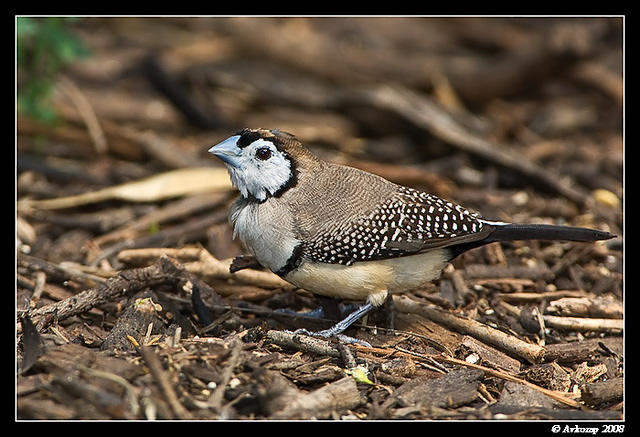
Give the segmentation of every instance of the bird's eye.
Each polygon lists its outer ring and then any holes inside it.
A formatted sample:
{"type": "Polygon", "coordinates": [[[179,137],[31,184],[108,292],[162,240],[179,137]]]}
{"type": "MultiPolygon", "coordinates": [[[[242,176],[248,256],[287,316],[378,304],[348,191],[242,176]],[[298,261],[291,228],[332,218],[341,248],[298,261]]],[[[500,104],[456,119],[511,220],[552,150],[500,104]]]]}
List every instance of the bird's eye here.
{"type": "Polygon", "coordinates": [[[271,150],[267,147],[261,147],[256,150],[255,155],[258,159],[263,160],[268,160],[271,156],[271,150]]]}

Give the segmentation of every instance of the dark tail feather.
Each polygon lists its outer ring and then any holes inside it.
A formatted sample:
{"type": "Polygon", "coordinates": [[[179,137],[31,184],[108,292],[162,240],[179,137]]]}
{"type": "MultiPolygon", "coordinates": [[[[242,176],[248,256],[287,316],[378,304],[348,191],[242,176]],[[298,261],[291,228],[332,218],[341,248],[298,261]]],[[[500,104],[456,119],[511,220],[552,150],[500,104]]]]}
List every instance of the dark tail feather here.
{"type": "Polygon", "coordinates": [[[544,224],[509,224],[496,226],[494,232],[487,237],[486,242],[522,240],[561,240],[568,241],[589,242],[614,238],[614,234],[604,231],[578,227],[550,225],[544,224]]]}
{"type": "Polygon", "coordinates": [[[603,231],[585,228],[566,226],[539,224],[506,224],[504,225],[493,225],[495,230],[484,239],[477,241],[459,244],[448,247],[451,257],[454,258],[465,251],[494,242],[504,241],[525,240],[549,240],[589,242],[614,238],[616,235],[603,231]]]}

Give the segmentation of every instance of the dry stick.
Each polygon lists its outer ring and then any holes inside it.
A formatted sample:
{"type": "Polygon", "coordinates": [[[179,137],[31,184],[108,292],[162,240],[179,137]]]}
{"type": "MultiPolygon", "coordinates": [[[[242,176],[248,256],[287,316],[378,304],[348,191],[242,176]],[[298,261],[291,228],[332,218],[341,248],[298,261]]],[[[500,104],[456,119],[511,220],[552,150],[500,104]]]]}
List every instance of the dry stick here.
{"type": "Polygon", "coordinates": [[[576,264],[578,260],[588,255],[594,251],[594,245],[586,245],[584,246],[577,246],[573,247],[570,251],[559,259],[559,261],[550,268],[551,272],[555,275],[559,274],[562,270],[572,265],[576,264]]]}
{"type": "Polygon", "coordinates": [[[470,335],[482,341],[493,345],[513,355],[523,358],[532,363],[539,363],[543,361],[545,352],[544,348],[533,344],[527,343],[515,337],[471,319],[465,319],[450,313],[418,303],[404,296],[394,296],[394,303],[398,311],[418,314],[451,328],[462,333],[470,335]]]}
{"type": "Polygon", "coordinates": [[[572,399],[568,398],[564,394],[538,386],[528,381],[500,371],[492,369],[476,364],[468,363],[468,362],[451,357],[439,356],[432,359],[439,360],[453,364],[463,365],[471,368],[478,369],[492,376],[524,385],[540,392],[548,396],[557,401],[569,406],[577,408],[584,408],[582,404],[572,399]]]}
{"type": "Polygon", "coordinates": [[[591,296],[589,297],[564,297],[551,301],[544,312],[554,315],[580,317],[598,317],[610,319],[622,319],[624,315],[622,303],[610,297],[598,297],[591,296]]]}
{"type": "MultiPolygon", "coordinates": [[[[493,369],[480,365],[471,363],[451,357],[436,354],[432,355],[427,355],[415,353],[407,353],[393,349],[394,354],[409,357],[419,357],[428,360],[434,360],[463,366],[480,370],[491,376],[525,385],[546,395],[557,401],[569,406],[577,408],[584,408],[582,404],[572,399],[568,398],[562,393],[540,387],[530,382],[501,371],[493,369]]],[[[368,347],[356,344],[354,346],[358,351],[367,352],[380,355],[388,355],[392,352],[386,348],[368,347]]]]}
{"type": "Polygon", "coordinates": [[[624,93],[623,79],[622,76],[615,72],[615,69],[611,69],[597,59],[588,59],[577,64],[569,71],[573,78],[598,88],[616,100],[620,105],[623,101],[624,93]]]}
{"type": "Polygon", "coordinates": [[[503,293],[498,293],[497,297],[505,301],[514,302],[512,301],[521,302],[530,302],[539,301],[547,299],[556,299],[566,297],[583,297],[588,294],[582,290],[556,290],[558,291],[540,292],[525,292],[503,293]]]}
{"type": "Polygon", "coordinates": [[[542,315],[546,326],[558,329],[561,329],[577,331],[591,331],[617,333],[622,332],[624,323],[623,319],[584,318],[576,317],[563,317],[547,315],[542,315]]]}
{"type": "Polygon", "coordinates": [[[94,288],[86,290],[61,301],[31,311],[30,315],[33,319],[41,318],[37,324],[39,331],[52,322],[54,317],[60,320],[85,312],[96,306],[116,299],[126,294],[132,294],[144,288],[164,283],[175,283],[184,277],[184,269],[176,262],[166,257],[162,257],[154,264],[148,267],[123,271],[94,288]]]}
{"type": "MultiPolygon", "coordinates": [[[[542,318],[544,322],[545,326],[552,328],[579,331],[592,331],[601,332],[620,333],[624,328],[624,319],[618,319],[590,318],[568,317],[564,317],[548,315],[543,315],[542,318]]],[[[506,310],[520,318],[521,311],[519,308],[500,300],[499,305],[506,310]]]]}
{"type": "Polygon", "coordinates": [[[79,283],[90,286],[105,282],[104,278],[98,276],[83,272],[78,269],[68,264],[57,264],[29,255],[18,253],[17,260],[18,267],[43,272],[50,278],[56,278],[64,280],[72,280],[79,283]]]}
{"type": "Polygon", "coordinates": [[[464,278],[477,280],[479,279],[492,280],[503,279],[512,280],[525,279],[530,280],[547,279],[553,276],[552,271],[547,267],[543,265],[538,265],[533,267],[510,265],[505,266],[499,265],[471,264],[465,266],[463,274],[464,278]]]}
{"type": "Polygon", "coordinates": [[[198,217],[181,224],[160,231],[154,234],[137,238],[134,240],[126,240],[115,244],[106,249],[98,256],[91,261],[94,266],[102,260],[123,250],[139,247],[151,247],[161,245],[168,245],[182,241],[193,241],[202,237],[206,234],[206,230],[211,226],[218,224],[226,219],[227,215],[227,211],[216,211],[216,212],[198,217]]]}
{"type": "Polygon", "coordinates": [[[210,397],[208,403],[215,411],[220,411],[225,390],[233,374],[234,369],[239,363],[239,359],[242,348],[242,343],[236,340],[231,347],[231,355],[228,362],[221,375],[221,380],[210,397]]]}
{"type": "Polygon", "coordinates": [[[72,102],[86,126],[93,143],[96,152],[101,155],[107,152],[108,148],[106,136],[100,125],[97,117],[89,101],[79,88],[75,84],[72,80],[65,76],[61,76],[58,85],[60,89],[72,102]]]}
{"type": "Polygon", "coordinates": [[[328,341],[306,335],[296,334],[292,332],[271,330],[266,333],[266,338],[272,342],[282,347],[295,349],[324,356],[328,356],[340,358],[341,354],[339,350],[328,341]]]}
{"type": "Polygon", "coordinates": [[[35,279],[34,290],[30,300],[30,305],[32,308],[36,306],[38,301],[40,298],[46,284],[46,273],[41,271],[37,271],[35,275],[35,279]]]}
{"type": "Polygon", "coordinates": [[[113,382],[121,386],[125,389],[125,394],[130,410],[135,417],[137,415],[140,407],[138,396],[136,390],[126,379],[119,375],[112,373],[87,367],[81,364],[77,364],[77,369],[86,374],[93,377],[105,379],[113,382]]]}
{"type": "Polygon", "coordinates": [[[159,162],[168,168],[177,168],[196,167],[202,164],[195,153],[189,153],[185,149],[178,146],[165,135],[161,135],[152,131],[142,131],[111,121],[105,120],[105,130],[111,134],[119,136],[139,145],[142,150],[149,156],[151,160],[159,162]]]}
{"type": "Polygon", "coordinates": [[[251,285],[215,283],[215,289],[218,294],[224,297],[228,296],[238,300],[253,302],[261,302],[280,292],[274,289],[267,289],[251,285]]]}
{"type": "Polygon", "coordinates": [[[200,247],[190,247],[177,249],[169,248],[153,248],[124,250],[119,253],[117,258],[119,262],[137,265],[148,263],[164,255],[181,260],[186,270],[207,280],[218,279],[233,279],[243,283],[258,286],[262,288],[284,288],[291,289],[296,288],[273,273],[269,272],[250,269],[244,269],[232,274],[229,269],[233,259],[218,260],[206,250],[200,247]],[[192,259],[196,262],[186,262],[192,259]]]}
{"type": "Polygon", "coordinates": [[[103,246],[114,241],[133,238],[144,231],[147,231],[154,224],[162,224],[166,222],[193,216],[195,214],[200,212],[218,207],[227,197],[227,193],[220,193],[214,192],[210,193],[198,194],[174,201],[169,202],[164,206],[140,217],[134,220],[128,221],[126,225],[94,239],[93,243],[99,246],[103,246]]]}
{"type": "Polygon", "coordinates": [[[509,278],[488,278],[486,279],[470,279],[468,280],[472,286],[481,286],[492,287],[505,286],[518,287],[522,288],[527,287],[531,288],[535,287],[535,283],[532,279],[509,278]]]}
{"type": "Polygon", "coordinates": [[[138,348],[138,350],[148,367],[153,377],[158,384],[160,390],[175,416],[181,419],[187,419],[191,418],[191,414],[181,405],[173,388],[166,374],[163,369],[159,359],[155,352],[150,347],[142,346],[138,348]]]}
{"type": "MultiPolygon", "coordinates": [[[[18,116],[18,129],[21,134],[44,135],[51,140],[55,141],[68,142],[72,144],[84,146],[92,140],[86,129],[77,127],[73,124],[77,119],[76,114],[69,114],[70,111],[63,109],[67,106],[56,105],[64,119],[68,120],[73,123],[62,123],[54,127],[49,123],[39,122],[24,116],[18,116]]],[[[113,138],[116,140],[109,143],[109,149],[131,160],[142,160],[147,158],[137,144],[123,139],[113,135],[109,130],[107,124],[107,120],[102,120],[103,127],[109,138],[113,138]]]]}

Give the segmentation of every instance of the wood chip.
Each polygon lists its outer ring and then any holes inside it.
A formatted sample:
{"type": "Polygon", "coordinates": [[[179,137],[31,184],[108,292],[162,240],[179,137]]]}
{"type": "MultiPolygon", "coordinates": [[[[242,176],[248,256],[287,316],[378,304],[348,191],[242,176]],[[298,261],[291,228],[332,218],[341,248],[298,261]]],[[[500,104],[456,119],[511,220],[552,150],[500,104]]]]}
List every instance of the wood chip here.
{"type": "Polygon", "coordinates": [[[350,377],[346,377],[309,393],[302,394],[295,399],[291,399],[288,405],[282,410],[272,415],[270,418],[275,420],[298,419],[320,419],[329,417],[332,413],[336,412],[340,413],[346,410],[354,408],[364,402],[364,400],[357,388],[356,382],[350,377]]]}
{"type": "Polygon", "coordinates": [[[462,347],[470,353],[476,353],[481,358],[483,363],[488,366],[501,369],[509,373],[516,374],[520,371],[521,365],[519,361],[494,348],[483,343],[470,336],[463,336],[460,346],[462,347]]]}

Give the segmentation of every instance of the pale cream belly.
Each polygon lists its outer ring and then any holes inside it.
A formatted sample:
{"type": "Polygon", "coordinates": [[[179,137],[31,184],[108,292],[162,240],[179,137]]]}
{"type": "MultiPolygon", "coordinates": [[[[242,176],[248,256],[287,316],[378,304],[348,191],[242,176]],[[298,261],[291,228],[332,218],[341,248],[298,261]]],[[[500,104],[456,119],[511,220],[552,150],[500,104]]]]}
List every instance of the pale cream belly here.
{"type": "Polygon", "coordinates": [[[436,250],[425,253],[404,257],[373,261],[364,261],[355,263],[350,266],[335,264],[304,262],[295,270],[284,278],[295,285],[317,294],[344,299],[361,300],[368,300],[374,305],[381,305],[388,293],[399,293],[418,288],[439,277],[442,270],[449,260],[444,250],[436,250]]]}

